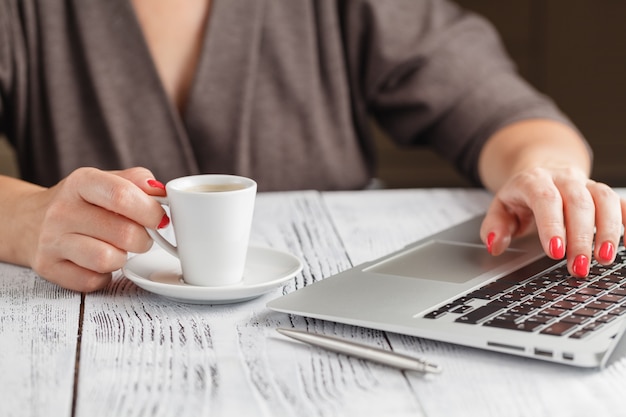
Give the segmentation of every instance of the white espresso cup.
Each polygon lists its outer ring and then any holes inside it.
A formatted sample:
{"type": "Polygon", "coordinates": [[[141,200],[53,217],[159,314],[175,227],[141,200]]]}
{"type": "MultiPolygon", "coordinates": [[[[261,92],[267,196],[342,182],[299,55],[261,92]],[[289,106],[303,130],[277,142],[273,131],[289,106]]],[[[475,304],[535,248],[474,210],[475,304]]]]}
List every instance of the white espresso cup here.
{"type": "Polygon", "coordinates": [[[154,197],[158,202],[169,207],[172,226],[176,242],[175,246],[155,230],[146,229],[155,242],[180,260],[184,282],[192,285],[205,286],[225,286],[239,283],[243,278],[257,187],[256,182],[249,178],[231,175],[206,174],[183,177],[169,181],[166,185],[167,197],[154,197]]]}

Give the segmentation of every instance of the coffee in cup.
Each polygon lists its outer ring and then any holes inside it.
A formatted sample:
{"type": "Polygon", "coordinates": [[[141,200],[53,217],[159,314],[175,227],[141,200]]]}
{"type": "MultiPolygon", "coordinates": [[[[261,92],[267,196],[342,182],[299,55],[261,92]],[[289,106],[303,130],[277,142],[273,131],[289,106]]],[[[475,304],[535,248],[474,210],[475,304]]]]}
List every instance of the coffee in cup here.
{"type": "Polygon", "coordinates": [[[244,184],[232,183],[234,184],[208,184],[194,185],[184,190],[190,192],[219,192],[232,191],[242,189],[246,187],[244,184]]]}

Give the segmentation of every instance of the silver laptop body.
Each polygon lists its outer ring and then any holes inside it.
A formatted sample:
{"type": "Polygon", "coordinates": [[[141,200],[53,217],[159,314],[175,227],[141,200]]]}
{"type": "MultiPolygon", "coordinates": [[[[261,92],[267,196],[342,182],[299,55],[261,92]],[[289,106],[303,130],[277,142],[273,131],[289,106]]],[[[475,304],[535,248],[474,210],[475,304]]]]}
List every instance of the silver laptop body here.
{"type": "Polygon", "coordinates": [[[569,277],[565,284],[552,277],[565,270],[564,261],[556,262],[545,256],[537,238],[532,236],[514,241],[509,250],[497,257],[489,255],[479,237],[478,232],[483,216],[470,220],[413,243],[400,250],[373,261],[362,264],[271,301],[267,306],[272,310],[452,343],[583,367],[601,367],[621,356],[626,348],[622,337],[626,323],[626,296],[619,295],[626,292],[626,273],[622,281],[616,268],[625,264],[626,258],[620,258],[609,268],[593,267],[604,280],[587,289],[588,282],[569,277]],[[603,305],[608,309],[597,312],[587,306],[603,305]],[[549,279],[548,289],[533,288],[549,279]],[[547,298],[552,298],[544,305],[540,304],[547,298]],[[583,292],[596,293],[588,297],[583,292]],[[561,312],[563,306],[570,308],[561,312]]]}

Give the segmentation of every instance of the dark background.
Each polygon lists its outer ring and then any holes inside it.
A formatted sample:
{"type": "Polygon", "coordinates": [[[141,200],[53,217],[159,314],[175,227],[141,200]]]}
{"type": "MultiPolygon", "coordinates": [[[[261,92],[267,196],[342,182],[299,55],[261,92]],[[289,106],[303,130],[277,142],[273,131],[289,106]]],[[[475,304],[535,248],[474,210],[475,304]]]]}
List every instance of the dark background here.
{"type": "MultiPolygon", "coordinates": [[[[626,186],[626,63],[626,0],[456,0],[459,4],[488,18],[498,29],[509,53],[517,64],[521,75],[538,89],[551,97],[582,131],[594,150],[594,179],[616,186],[626,186]]],[[[387,187],[419,187],[460,186],[469,185],[449,165],[427,149],[398,150],[382,136],[379,140],[380,162],[378,175],[387,187]]]]}

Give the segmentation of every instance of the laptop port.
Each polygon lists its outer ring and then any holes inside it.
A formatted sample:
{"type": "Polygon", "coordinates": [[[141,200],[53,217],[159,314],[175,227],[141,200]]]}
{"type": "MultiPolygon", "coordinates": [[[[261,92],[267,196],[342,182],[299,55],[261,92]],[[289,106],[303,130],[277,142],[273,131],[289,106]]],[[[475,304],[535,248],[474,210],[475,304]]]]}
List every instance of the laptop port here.
{"type": "Polygon", "coordinates": [[[573,361],[574,359],[574,354],[572,353],[565,353],[565,351],[562,355],[563,359],[570,361],[573,361]]]}
{"type": "Polygon", "coordinates": [[[499,343],[488,341],[487,344],[489,346],[506,349],[509,349],[522,352],[525,350],[524,347],[520,346],[511,345],[499,343]]]}
{"type": "Polygon", "coordinates": [[[535,348],[534,350],[534,354],[537,356],[548,357],[552,357],[554,352],[547,350],[535,348]]]}

